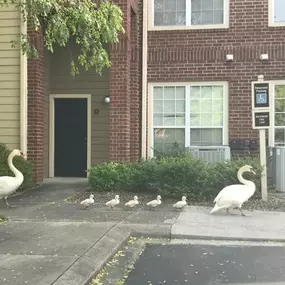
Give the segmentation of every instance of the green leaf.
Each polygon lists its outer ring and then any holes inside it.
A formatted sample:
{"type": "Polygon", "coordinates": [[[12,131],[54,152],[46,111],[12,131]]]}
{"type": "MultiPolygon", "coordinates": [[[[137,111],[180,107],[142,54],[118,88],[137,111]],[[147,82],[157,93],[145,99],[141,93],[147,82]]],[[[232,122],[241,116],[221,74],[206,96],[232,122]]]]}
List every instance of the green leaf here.
{"type": "MultiPolygon", "coordinates": [[[[75,59],[70,51],[70,69],[73,76],[78,75],[80,66],[87,70],[93,68],[99,75],[105,67],[109,67],[110,63],[107,51],[104,47],[104,44],[115,43],[119,41],[118,36],[121,33],[125,33],[123,26],[123,14],[120,8],[114,3],[107,1],[102,1],[98,8],[91,0],[14,0],[10,1],[6,0],[1,0],[0,6],[14,5],[20,9],[24,21],[29,23],[29,26],[36,32],[43,31],[44,43],[46,49],[53,53],[56,47],[66,47],[72,39],[79,48],[75,59]]],[[[12,41],[11,46],[15,49],[19,44],[23,53],[30,58],[38,59],[38,51],[32,42],[32,38],[25,34],[20,34],[18,38],[12,41]]]]}

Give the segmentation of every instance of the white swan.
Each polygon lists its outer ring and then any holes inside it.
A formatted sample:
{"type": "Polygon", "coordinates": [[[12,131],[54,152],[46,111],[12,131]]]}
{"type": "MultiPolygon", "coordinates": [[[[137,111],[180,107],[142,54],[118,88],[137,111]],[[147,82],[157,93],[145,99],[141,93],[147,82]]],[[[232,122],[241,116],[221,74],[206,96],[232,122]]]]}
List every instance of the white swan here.
{"type": "Polygon", "coordinates": [[[154,208],[161,204],[161,196],[159,195],[158,194],[157,199],[151,201],[146,204],[146,205],[150,207],[150,211],[153,207],[154,208]]]}
{"type": "Polygon", "coordinates": [[[13,206],[10,206],[7,200],[8,196],[12,194],[20,187],[23,182],[24,178],[23,174],[13,165],[13,158],[16,156],[20,156],[24,158],[25,158],[24,154],[20,150],[16,149],[9,154],[8,159],[8,165],[11,171],[14,173],[15,177],[8,176],[4,176],[0,177],[0,196],[1,200],[3,198],[7,207],[11,208],[13,206]]]}
{"type": "Polygon", "coordinates": [[[186,196],[182,196],[182,197],[181,201],[179,201],[172,206],[177,209],[180,209],[185,208],[183,207],[187,205],[186,196]]]}
{"type": "Polygon", "coordinates": [[[89,198],[88,198],[84,200],[80,203],[82,205],[86,208],[90,206],[92,204],[94,204],[94,198],[93,200],[94,196],[93,194],[90,194],[89,198]]]}
{"type": "Polygon", "coordinates": [[[111,208],[112,209],[114,209],[112,208],[120,203],[119,196],[120,195],[115,195],[115,199],[113,199],[107,202],[106,203],[105,205],[111,208]]]}
{"type": "Polygon", "coordinates": [[[125,206],[132,208],[134,208],[139,202],[138,201],[138,197],[136,196],[134,196],[134,199],[129,201],[126,203],[125,202],[125,206]]]}
{"type": "Polygon", "coordinates": [[[222,189],[217,196],[214,201],[215,205],[213,209],[211,210],[210,214],[211,214],[222,209],[227,209],[227,212],[229,212],[229,208],[238,208],[242,215],[246,216],[244,212],[243,212],[241,208],[244,202],[246,202],[254,193],[256,189],[255,184],[251,181],[245,179],[241,176],[245,172],[250,172],[256,174],[249,165],[245,165],[239,169],[237,175],[240,182],[244,184],[244,185],[239,184],[233,185],[228,186],[222,189]]]}

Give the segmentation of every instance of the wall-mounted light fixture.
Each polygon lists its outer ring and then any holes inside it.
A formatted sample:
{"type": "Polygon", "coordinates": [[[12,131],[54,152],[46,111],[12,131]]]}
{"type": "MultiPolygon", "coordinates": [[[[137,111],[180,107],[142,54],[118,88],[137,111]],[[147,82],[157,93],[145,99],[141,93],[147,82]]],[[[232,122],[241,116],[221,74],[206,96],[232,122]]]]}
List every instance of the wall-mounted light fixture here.
{"type": "Polygon", "coordinates": [[[108,96],[106,96],[104,100],[105,103],[108,104],[110,103],[110,97],[108,96]]]}
{"type": "Polygon", "coordinates": [[[265,61],[263,60],[268,60],[268,54],[261,54],[260,56],[260,60],[265,61]]]}
{"type": "Polygon", "coordinates": [[[234,57],[233,58],[233,54],[227,54],[226,57],[226,61],[233,61],[234,57]]]}

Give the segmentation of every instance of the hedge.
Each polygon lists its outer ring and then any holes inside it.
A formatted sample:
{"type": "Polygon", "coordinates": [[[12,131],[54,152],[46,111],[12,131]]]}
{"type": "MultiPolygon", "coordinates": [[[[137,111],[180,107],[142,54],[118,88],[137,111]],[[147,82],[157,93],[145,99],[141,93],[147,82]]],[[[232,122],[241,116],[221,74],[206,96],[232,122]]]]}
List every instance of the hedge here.
{"type": "MultiPolygon", "coordinates": [[[[24,159],[18,156],[14,156],[13,163],[18,170],[21,171],[24,177],[24,181],[20,188],[21,189],[26,188],[32,185],[33,172],[33,168],[31,163],[24,159]]],[[[1,143],[0,144],[0,176],[14,176],[14,175],[9,168],[7,161],[8,157],[11,152],[11,150],[9,150],[5,144],[1,143]]]]}
{"type": "Polygon", "coordinates": [[[231,184],[240,183],[237,178],[237,172],[240,167],[247,164],[252,166],[257,174],[255,176],[249,173],[245,173],[244,177],[254,181],[258,190],[260,189],[261,169],[258,158],[253,158],[247,157],[234,159],[229,161],[214,163],[209,163],[204,160],[194,158],[189,155],[179,155],[175,156],[170,156],[147,160],[134,163],[113,162],[101,164],[90,169],[88,177],[90,188],[94,191],[114,191],[149,192],[177,198],[187,194],[187,198],[197,200],[213,198],[224,187],[231,184]]]}

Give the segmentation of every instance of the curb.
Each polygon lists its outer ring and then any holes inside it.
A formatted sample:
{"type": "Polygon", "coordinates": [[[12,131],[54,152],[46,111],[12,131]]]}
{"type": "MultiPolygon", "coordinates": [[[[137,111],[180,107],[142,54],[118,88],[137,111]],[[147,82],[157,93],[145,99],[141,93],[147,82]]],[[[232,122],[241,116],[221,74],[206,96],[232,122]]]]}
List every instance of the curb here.
{"type": "Polygon", "coordinates": [[[89,285],[91,281],[113,257],[127,241],[131,236],[147,238],[165,238],[171,240],[175,239],[204,240],[229,241],[267,242],[285,242],[285,239],[263,238],[230,237],[220,236],[211,236],[179,234],[171,234],[172,225],[160,225],[138,224],[130,224],[118,223],[111,228],[96,244],[83,255],[58,279],[51,285],[89,285]]]}
{"type": "Polygon", "coordinates": [[[259,242],[285,242],[285,237],[283,238],[261,238],[255,237],[257,238],[249,237],[239,237],[219,236],[208,236],[198,235],[176,234],[171,234],[171,238],[169,239],[187,239],[204,240],[208,240],[227,241],[240,241],[259,242]]]}
{"type": "Polygon", "coordinates": [[[125,227],[120,229],[115,225],[112,229],[108,231],[106,235],[100,240],[89,250],[82,256],[56,281],[51,285],[89,285],[94,276],[96,276],[106,264],[117,252],[129,238],[131,235],[131,231],[126,231],[125,227]]]}

